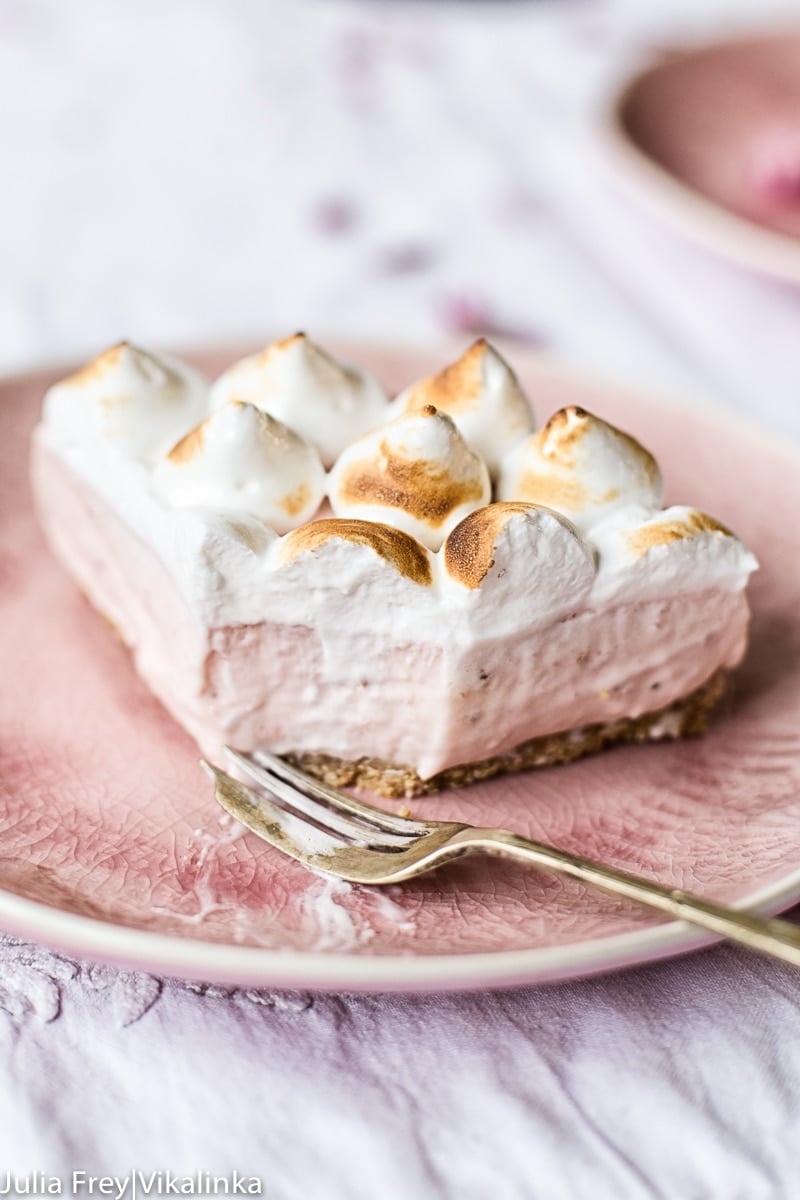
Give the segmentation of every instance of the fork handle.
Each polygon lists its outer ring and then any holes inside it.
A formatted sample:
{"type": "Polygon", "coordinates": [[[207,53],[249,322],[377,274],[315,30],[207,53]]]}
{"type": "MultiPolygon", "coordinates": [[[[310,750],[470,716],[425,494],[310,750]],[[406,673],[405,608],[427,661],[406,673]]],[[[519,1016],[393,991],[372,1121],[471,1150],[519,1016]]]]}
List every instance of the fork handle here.
{"type": "Polygon", "coordinates": [[[759,952],[800,966],[800,927],[781,919],[765,918],[705,899],[679,889],[671,889],[649,880],[568,852],[541,844],[504,830],[473,828],[459,833],[451,843],[460,842],[467,851],[478,850],[538,866],[578,879],[589,886],[611,894],[625,897],[708,930],[759,952]]]}

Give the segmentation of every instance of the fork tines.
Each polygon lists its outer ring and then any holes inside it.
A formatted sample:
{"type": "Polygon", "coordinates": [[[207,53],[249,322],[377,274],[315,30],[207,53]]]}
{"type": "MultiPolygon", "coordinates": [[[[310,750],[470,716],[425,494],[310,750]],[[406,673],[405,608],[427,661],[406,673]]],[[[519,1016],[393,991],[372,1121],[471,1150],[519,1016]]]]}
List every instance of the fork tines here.
{"type": "Polygon", "coordinates": [[[225,754],[236,767],[283,808],[326,833],[335,833],[351,842],[378,845],[377,833],[386,849],[399,849],[431,831],[428,823],[385,812],[339,792],[312,778],[275,755],[260,750],[248,755],[226,746],[225,754]]]}

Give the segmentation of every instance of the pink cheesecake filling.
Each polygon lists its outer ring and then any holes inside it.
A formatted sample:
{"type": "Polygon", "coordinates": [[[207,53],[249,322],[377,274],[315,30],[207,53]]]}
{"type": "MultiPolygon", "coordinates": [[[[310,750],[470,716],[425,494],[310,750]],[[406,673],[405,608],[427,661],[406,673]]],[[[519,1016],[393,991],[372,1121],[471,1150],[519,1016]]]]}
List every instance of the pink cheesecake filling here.
{"type": "Polygon", "coordinates": [[[413,768],[425,779],[444,769],[509,751],[527,739],[656,711],[692,692],[719,668],[736,666],[746,647],[748,608],[744,593],[715,588],[693,594],[584,611],[526,635],[485,640],[463,647],[433,640],[399,645],[354,622],[339,632],[346,648],[329,646],[314,627],[276,622],[207,628],[189,608],[160,558],[39,439],[34,445],[33,482],[41,523],[58,558],[131,648],[138,671],[175,719],[194,737],[205,756],[218,760],[224,743],[249,751],[261,745],[277,752],[320,752],[350,761],[366,757],[413,768]]]}

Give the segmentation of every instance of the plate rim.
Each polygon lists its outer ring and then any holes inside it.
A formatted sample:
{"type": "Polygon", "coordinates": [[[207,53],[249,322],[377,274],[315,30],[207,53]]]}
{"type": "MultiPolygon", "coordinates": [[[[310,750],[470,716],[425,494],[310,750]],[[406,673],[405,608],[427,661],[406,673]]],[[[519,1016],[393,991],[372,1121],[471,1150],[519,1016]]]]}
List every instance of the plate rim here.
{"type": "MultiPolygon", "coordinates": [[[[557,946],[449,955],[374,955],[271,949],[214,942],[148,931],[67,911],[0,889],[0,914],[4,933],[38,941],[51,949],[102,962],[180,979],[237,986],[330,992],[449,992],[517,987],[580,979],[672,958],[719,944],[725,940],[680,921],[670,921],[636,931],[557,946]]],[[[799,867],[790,874],[733,903],[732,907],[774,916],[800,901],[800,871],[799,867]]]]}
{"type": "MultiPolygon", "coordinates": [[[[665,921],[636,930],[555,946],[447,954],[368,954],[264,948],[156,932],[73,912],[0,888],[0,921],[3,933],[78,957],[180,979],[238,986],[337,992],[450,992],[538,985],[589,977],[679,956],[725,941],[682,921],[665,921]]],[[[592,387],[597,395],[622,393],[649,407],[667,399],[677,420],[682,411],[707,419],[729,421],[779,455],[800,462],[799,448],[737,413],[705,398],[699,407],[686,398],[615,380],[562,360],[548,352],[515,345],[506,348],[513,356],[515,369],[523,374],[527,366],[546,369],[554,378],[592,387]]],[[[800,865],[731,904],[772,916],[800,902],[800,865]]],[[[371,339],[343,335],[329,339],[340,353],[366,346],[372,351],[407,355],[441,353],[455,342],[452,337],[424,341],[371,339]]],[[[74,363],[45,362],[40,366],[0,375],[0,392],[56,372],[74,370],[74,363]]],[[[187,357],[241,352],[244,341],[238,339],[223,343],[199,344],[180,352],[187,357]]]]}
{"type": "Polygon", "coordinates": [[[774,41],[787,34],[800,35],[800,25],[796,24],[738,36],[704,41],[681,47],[636,69],[612,88],[595,121],[595,134],[616,178],[641,205],[671,228],[727,261],[766,277],[800,287],[800,240],[770,229],[735,213],[682,180],[639,146],[627,132],[623,120],[624,108],[632,93],[646,77],[652,75],[677,58],[691,58],[715,49],[755,42],[774,41]]]}

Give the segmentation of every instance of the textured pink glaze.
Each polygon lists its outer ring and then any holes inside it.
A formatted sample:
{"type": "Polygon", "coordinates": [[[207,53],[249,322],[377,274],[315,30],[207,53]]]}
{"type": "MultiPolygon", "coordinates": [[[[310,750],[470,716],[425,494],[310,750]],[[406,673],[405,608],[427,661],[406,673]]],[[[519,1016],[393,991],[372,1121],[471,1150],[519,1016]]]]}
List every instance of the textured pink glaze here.
{"type": "Polygon", "coordinates": [[[585,611],[523,636],[484,638],[467,651],[447,654],[431,643],[377,646],[370,628],[355,608],[351,627],[343,631],[348,653],[332,652],[314,628],[270,623],[206,629],[188,611],[163,563],[40,438],[34,438],[33,483],[40,520],[60,561],[133,650],[138,670],[155,694],[198,743],[206,756],[224,763],[224,744],[247,750],[263,746],[278,752],[323,752],[348,760],[366,756],[417,769],[422,776],[506,751],[530,739],[589,724],[636,716],[665,706],[695,690],[719,668],[736,666],[745,650],[748,615],[746,596],[712,590],[700,595],[621,605],[609,611],[585,611]]]}
{"type": "Polygon", "coordinates": [[[800,35],[790,35],[725,44],[671,57],[641,77],[628,93],[622,115],[627,132],[643,151],[694,189],[741,216],[792,237],[800,238],[800,35]]]}
{"type": "MultiPolygon", "coordinates": [[[[228,944],[347,952],[353,955],[433,955],[563,946],[653,926],[658,918],[625,903],[584,891],[571,882],[492,860],[467,860],[387,895],[356,889],[339,893],[249,835],[238,837],[217,811],[192,743],[137,678],[126,649],[114,639],[47,552],[34,517],[27,482],[27,445],[45,387],[60,371],[2,384],[0,397],[0,886],[13,894],[127,927],[228,944]]],[[[735,690],[707,737],[698,741],[620,748],[569,766],[510,777],[414,802],[419,813],[503,825],[723,899],[741,897],[784,877],[800,860],[800,549],[794,514],[800,509],[800,473],[796,457],[721,419],[620,395],[591,384],[591,402],[604,416],[634,430],[659,456],[672,502],[687,497],[739,531],[763,563],[751,587],[753,618],[750,652],[736,676],[735,690]]],[[[521,370],[540,417],[565,404],[582,401],[588,387],[542,365],[521,370]]],[[[399,352],[378,354],[363,346],[340,348],[397,387],[431,369],[437,359],[399,352]]],[[[207,356],[200,365],[221,370],[222,357],[207,356]]]]}

